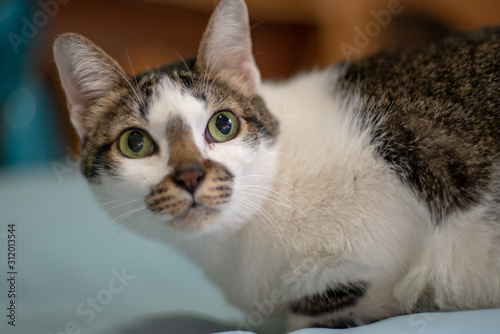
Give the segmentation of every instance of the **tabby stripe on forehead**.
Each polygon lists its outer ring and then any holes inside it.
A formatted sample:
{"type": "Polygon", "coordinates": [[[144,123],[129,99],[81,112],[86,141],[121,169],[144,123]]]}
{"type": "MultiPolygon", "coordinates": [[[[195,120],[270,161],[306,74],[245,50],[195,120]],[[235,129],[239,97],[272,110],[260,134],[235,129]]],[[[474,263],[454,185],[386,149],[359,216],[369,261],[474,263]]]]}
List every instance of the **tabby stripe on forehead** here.
{"type": "Polygon", "coordinates": [[[354,306],[364,295],[368,286],[367,282],[361,281],[347,284],[340,284],[334,287],[328,289],[322,293],[316,294],[312,296],[307,296],[292,304],[290,309],[293,313],[311,316],[315,316],[341,310],[347,307],[354,306]]]}
{"type": "Polygon", "coordinates": [[[202,160],[202,156],[200,151],[196,145],[190,128],[180,116],[174,116],[169,120],[166,131],[170,152],[169,165],[175,167],[188,166],[196,163],[201,164],[202,160]]]}

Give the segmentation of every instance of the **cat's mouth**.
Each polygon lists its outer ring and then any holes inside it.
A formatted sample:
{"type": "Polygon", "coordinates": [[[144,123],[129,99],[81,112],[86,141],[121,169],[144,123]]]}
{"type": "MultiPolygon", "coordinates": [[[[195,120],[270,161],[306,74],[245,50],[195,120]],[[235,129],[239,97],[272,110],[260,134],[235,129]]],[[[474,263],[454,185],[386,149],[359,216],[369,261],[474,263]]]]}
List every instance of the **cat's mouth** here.
{"type": "Polygon", "coordinates": [[[169,226],[178,230],[191,231],[193,232],[203,230],[213,223],[216,217],[220,214],[220,210],[195,199],[192,195],[186,195],[176,199],[161,194],[153,193],[145,199],[147,208],[155,214],[165,217],[165,223],[169,226]]]}
{"type": "Polygon", "coordinates": [[[176,216],[178,219],[185,220],[189,220],[189,218],[194,218],[192,219],[201,218],[197,216],[203,215],[207,216],[208,215],[218,213],[219,211],[218,209],[212,208],[200,203],[193,201],[191,205],[185,210],[183,212],[176,216]]]}
{"type": "Polygon", "coordinates": [[[160,192],[160,193],[153,192],[146,198],[145,202],[149,210],[156,214],[161,215],[167,214],[171,216],[179,216],[185,214],[191,210],[204,210],[219,211],[213,208],[190,195],[184,196],[180,198],[175,198],[172,196],[167,196],[160,192]]]}
{"type": "Polygon", "coordinates": [[[190,206],[187,207],[184,211],[168,220],[166,222],[167,225],[175,229],[193,232],[198,232],[206,229],[213,224],[214,218],[218,216],[220,212],[218,209],[212,208],[201,203],[197,202],[193,200],[190,206]]]}

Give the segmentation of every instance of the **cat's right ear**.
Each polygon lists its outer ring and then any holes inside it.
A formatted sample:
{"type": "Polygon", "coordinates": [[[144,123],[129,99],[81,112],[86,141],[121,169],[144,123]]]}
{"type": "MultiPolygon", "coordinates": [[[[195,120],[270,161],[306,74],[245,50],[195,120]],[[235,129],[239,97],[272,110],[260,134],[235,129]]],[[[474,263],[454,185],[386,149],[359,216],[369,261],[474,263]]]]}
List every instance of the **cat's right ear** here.
{"type": "Polygon", "coordinates": [[[202,73],[212,73],[225,72],[229,78],[235,79],[236,86],[245,96],[252,97],[259,92],[261,83],[260,73],[253,56],[248,13],[247,6],[243,0],[221,0],[219,4],[212,15],[199,46],[197,61],[197,65],[202,73]]]}
{"type": "Polygon", "coordinates": [[[118,63],[92,42],[80,35],[72,33],[66,33],[57,38],[54,45],[54,56],[63,88],[66,94],[67,102],[70,115],[71,121],[81,139],[87,136],[89,129],[87,119],[89,108],[96,101],[108,94],[111,89],[127,77],[124,71],[118,64],[118,63]]]}

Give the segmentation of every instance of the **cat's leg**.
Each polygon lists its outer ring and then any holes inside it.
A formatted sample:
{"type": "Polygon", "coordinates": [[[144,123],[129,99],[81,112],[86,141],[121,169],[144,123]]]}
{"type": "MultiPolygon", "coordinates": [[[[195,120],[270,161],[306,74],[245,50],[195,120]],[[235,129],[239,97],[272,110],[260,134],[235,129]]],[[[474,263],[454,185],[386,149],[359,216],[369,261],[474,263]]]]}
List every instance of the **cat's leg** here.
{"type": "Polygon", "coordinates": [[[290,305],[290,312],[288,321],[289,331],[310,327],[333,328],[347,328],[354,327],[369,323],[385,318],[396,315],[401,314],[401,311],[397,309],[395,301],[380,289],[371,288],[367,282],[362,281],[345,284],[339,284],[324,291],[324,292],[309,296],[304,297],[290,305]]]}

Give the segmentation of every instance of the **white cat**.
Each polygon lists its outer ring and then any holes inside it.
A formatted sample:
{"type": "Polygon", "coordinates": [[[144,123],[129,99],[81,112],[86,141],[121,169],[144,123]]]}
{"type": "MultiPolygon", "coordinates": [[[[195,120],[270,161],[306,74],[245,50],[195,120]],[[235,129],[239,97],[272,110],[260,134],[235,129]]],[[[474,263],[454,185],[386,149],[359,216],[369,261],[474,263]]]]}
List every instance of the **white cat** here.
{"type": "Polygon", "coordinates": [[[82,141],[82,171],[95,192],[117,222],[146,236],[173,244],[201,266],[231,303],[249,312],[265,305],[276,314],[289,316],[289,330],[311,326],[341,328],[369,323],[386,317],[420,311],[500,307],[500,70],[497,55],[500,44],[500,30],[491,28],[469,33],[459,33],[411,52],[382,55],[298,76],[282,83],[262,83],[252,53],[247,10],[243,0],[223,0],[214,12],[202,40],[197,58],[175,63],[134,76],[128,76],[116,62],[84,37],[71,33],[60,36],[55,45],[55,57],[73,123],[82,141]]]}

